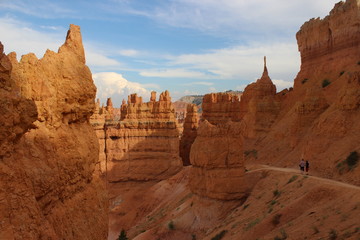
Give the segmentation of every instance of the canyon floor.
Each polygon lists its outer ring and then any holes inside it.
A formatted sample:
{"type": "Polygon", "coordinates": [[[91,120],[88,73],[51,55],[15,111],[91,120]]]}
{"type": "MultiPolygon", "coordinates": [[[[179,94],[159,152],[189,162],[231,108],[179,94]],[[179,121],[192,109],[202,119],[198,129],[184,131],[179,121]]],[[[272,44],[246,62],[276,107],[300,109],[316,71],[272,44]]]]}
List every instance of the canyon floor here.
{"type": "Polygon", "coordinates": [[[360,187],[353,185],[324,178],[318,177],[316,172],[310,171],[309,175],[303,174],[298,169],[273,167],[265,165],[246,165],[246,182],[240,184],[252,185],[252,189],[242,200],[234,201],[220,201],[203,198],[191,193],[188,187],[189,173],[189,166],[171,178],[158,182],[137,182],[117,183],[110,194],[112,197],[110,205],[109,240],[117,239],[121,230],[120,226],[125,229],[128,237],[138,240],[143,239],[181,239],[185,240],[200,239],[319,239],[360,239],[360,224],[358,216],[360,216],[360,187]]]}

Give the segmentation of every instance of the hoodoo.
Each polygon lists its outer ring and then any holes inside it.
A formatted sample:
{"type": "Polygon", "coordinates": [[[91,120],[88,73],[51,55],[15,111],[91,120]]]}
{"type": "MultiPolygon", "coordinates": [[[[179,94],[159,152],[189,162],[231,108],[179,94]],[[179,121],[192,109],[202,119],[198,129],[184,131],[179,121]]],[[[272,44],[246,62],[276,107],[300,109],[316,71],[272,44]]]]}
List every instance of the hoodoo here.
{"type": "Polygon", "coordinates": [[[97,169],[98,159],[98,141],[90,124],[89,119],[93,112],[96,89],[89,69],[85,64],[85,58],[79,26],[70,25],[66,40],[57,53],[47,50],[43,58],[39,59],[32,53],[22,56],[21,61],[17,61],[16,54],[12,53],[7,57],[0,51],[1,91],[5,93],[2,97],[1,108],[6,119],[0,119],[8,129],[12,128],[13,134],[2,134],[8,131],[1,131],[0,189],[0,220],[0,235],[2,239],[107,239],[107,211],[108,207],[105,187],[99,177],[97,169]]]}

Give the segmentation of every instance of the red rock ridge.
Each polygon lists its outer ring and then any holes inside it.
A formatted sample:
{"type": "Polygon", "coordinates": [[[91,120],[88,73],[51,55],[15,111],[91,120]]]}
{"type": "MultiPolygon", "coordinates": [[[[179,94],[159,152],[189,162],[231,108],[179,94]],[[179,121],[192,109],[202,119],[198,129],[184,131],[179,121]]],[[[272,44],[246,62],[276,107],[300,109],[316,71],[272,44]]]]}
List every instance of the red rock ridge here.
{"type": "Polygon", "coordinates": [[[64,44],[57,53],[47,50],[43,58],[39,59],[33,54],[24,55],[18,63],[15,52],[8,55],[11,63],[1,53],[1,78],[6,80],[2,90],[13,92],[13,97],[3,96],[3,109],[13,120],[14,134],[7,136],[3,135],[10,146],[11,151],[2,156],[0,164],[0,198],[1,203],[0,220],[0,236],[9,239],[107,239],[107,196],[105,187],[99,178],[96,166],[98,162],[98,141],[88,120],[94,109],[95,88],[89,68],[85,64],[85,57],[79,27],[71,24],[64,44]]]}

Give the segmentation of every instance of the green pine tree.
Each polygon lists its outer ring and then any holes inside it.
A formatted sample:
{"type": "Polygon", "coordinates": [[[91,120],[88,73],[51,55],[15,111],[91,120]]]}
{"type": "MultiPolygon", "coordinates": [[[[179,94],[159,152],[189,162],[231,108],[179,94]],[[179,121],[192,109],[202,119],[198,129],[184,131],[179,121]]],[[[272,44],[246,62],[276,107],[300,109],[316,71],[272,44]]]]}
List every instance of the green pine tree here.
{"type": "Polygon", "coordinates": [[[125,229],[124,231],[122,228],[120,235],[119,234],[118,240],[129,240],[126,235],[125,229]]]}

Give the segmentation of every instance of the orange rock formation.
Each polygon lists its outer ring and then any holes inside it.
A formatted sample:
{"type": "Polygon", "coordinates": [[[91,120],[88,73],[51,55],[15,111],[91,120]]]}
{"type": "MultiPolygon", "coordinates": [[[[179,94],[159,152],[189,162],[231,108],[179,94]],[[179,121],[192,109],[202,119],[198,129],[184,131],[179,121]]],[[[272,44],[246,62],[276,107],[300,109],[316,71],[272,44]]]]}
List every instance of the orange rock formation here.
{"type": "Polygon", "coordinates": [[[1,132],[0,191],[0,237],[6,239],[107,239],[107,197],[105,189],[98,176],[97,168],[98,160],[98,141],[88,119],[94,110],[94,100],[96,89],[93,83],[90,70],[85,64],[85,58],[79,26],[71,25],[64,44],[59,49],[58,53],[48,50],[42,59],[37,59],[33,53],[22,56],[20,63],[16,59],[16,53],[11,53],[8,58],[3,54],[1,49],[0,72],[2,97],[1,108],[5,115],[1,114],[1,123],[5,123],[8,130],[1,132]]]}
{"type": "Polygon", "coordinates": [[[179,134],[175,117],[174,110],[169,93],[170,92],[166,91],[160,94],[159,101],[156,101],[156,93],[153,92],[149,102],[143,103],[142,98],[134,94],[130,95],[128,99],[128,103],[123,102],[121,109],[121,117],[119,122],[115,122],[106,126],[106,147],[108,178],[109,182],[114,182],[132,180],[157,180],[166,178],[174,174],[180,170],[182,165],[179,155],[179,134]]]}
{"type": "Polygon", "coordinates": [[[185,166],[190,165],[190,159],[189,157],[191,145],[192,145],[197,135],[198,122],[199,122],[197,110],[197,106],[194,104],[188,104],[187,107],[187,112],[184,124],[184,128],[183,133],[181,137],[180,144],[180,148],[179,152],[183,162],[184,167],[185,166]]]}
{"type": "Polygon", "coordinates": [[[228,122],[224,124],[213,125],[206,121],[201,123],[198,129],[197,137],[191,148],[190,159],[192,165],[191,169],[189,182],[191,191],[201,196],[224,200],[239,199],[244,197],[246,192],[246,187],[244,179],[244,171],[245,173],[243,154],[243,140],[240,123],[234,123],[228,122]]]}

